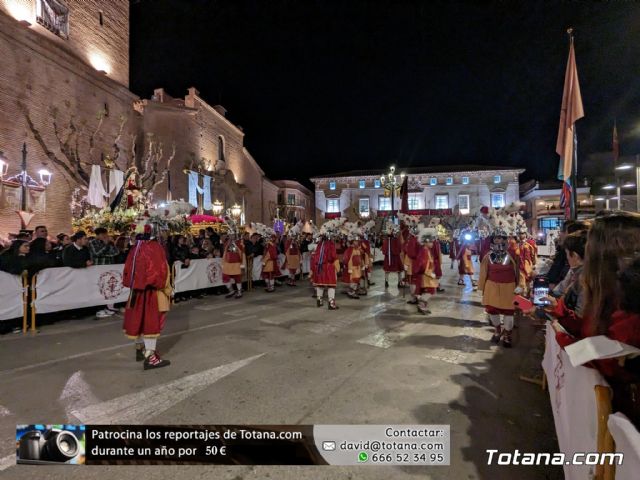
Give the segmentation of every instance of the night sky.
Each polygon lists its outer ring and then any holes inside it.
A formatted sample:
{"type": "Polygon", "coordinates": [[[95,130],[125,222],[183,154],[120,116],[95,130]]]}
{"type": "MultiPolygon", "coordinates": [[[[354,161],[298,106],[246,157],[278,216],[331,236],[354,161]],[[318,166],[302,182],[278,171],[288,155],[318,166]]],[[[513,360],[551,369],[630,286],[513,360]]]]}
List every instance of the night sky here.
{"type": "Polygon", "coordinates": [[[193,85],[207,102],[226,106],[229,120],[245,128],[245,144],[271,179],[294,178],[306,182],[310,176],[355,169],[452,164],[523,166],[528,170],[523,178],[551,179],[557,171],[556,137],[568,49],[566,27],[575,27],[577,61],[586,117],[578,123],[579,155],[610,150],[613,120],[617,119],[623,154],[640,153],[640,5],[630,1],[608,2],[516,2],[304,0],[219,0],[133,0],[131,10],[131,90],[148,99],[154,88],[164,87],[169,94],[180,98],[193,85]]]}

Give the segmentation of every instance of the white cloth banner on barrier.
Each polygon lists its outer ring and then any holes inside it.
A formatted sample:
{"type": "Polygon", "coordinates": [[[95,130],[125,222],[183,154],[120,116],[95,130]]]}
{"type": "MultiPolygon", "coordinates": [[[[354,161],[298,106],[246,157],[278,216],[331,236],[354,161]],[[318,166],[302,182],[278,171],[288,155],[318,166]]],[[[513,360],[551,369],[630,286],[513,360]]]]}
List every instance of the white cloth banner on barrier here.
{"type": "Polygon", "coordinates": [[[257,281],[261,279],[262,267],[262,260],[263,256],[261,255],[253,258],[252,280],[257,281]]]}
{"type": "Polygon", "coordinates": [[[124,302],[128,299],[129,289],[123,285],[122,279],[124,264],[116,264],[114,265],[100,265],[76,269],[67,267],[51,268],[44,269],[37,274],[35,306],[37,313],[46,313],[88,307],[124,302]]]}
{"type": "Polygon", "coordinates": [[[624,453],[623,465],[616,465],[615,480],[634,480],[638,478],[638,472],[640,472],[640,433],[625,415],[618,412],[609,416],[608,421],[608,428],[615,442],[615,447],[616,453],[624,453]]]}
{"type": "MultiPolygon", "coordinates": [[[[559,450],[565,454],[567,459],[571,459],[572,455],[577,452],[597,452],[597,409],[594,386],[599,385],[609,385],[597,370],[581,366],[573,367],[566,352],[558,345],[553,327],[548,321],[546,333],[546,346],[542,365],[546,375],[555,425],[559,446],[559,450]]],[[[563,465],[566,480],[581,480],[592,478],[595,467],[586,465],[563,465]]]]}
{"type": "Polygon", "coordinates": [[[0,271],[0,320],[7,320],[17,318],[23,316],[23,289],[21,276],[15,275],[0,271]]]}
{"type": "Polygon", "coordinates": [[[311,258],[311,253],[309,252],[303,252],[301,256],[301,271],[303,274],[307,274],[310,272],[311,258]]]}
{"type": "Polygon", "coordinates": [[[176,293],[195,290],[210,288],[223,285],[222,270],[222,261],[220,258],[200,259],[190,260],[190,266],[183,268],[181,262],[174,262],[175,269],[174,288],[176,293]]]}

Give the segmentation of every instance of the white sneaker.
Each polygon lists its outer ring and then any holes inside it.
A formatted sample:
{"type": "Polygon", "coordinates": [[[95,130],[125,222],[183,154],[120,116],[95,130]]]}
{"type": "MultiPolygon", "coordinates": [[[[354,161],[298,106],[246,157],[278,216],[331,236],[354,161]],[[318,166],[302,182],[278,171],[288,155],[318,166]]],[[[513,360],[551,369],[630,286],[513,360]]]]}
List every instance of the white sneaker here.
{"type": "Polygon", "coordinates": [[[99,318],[106,318],[111,316],[115,314],[115,312],[113,312],[107,309],[106,309],[96,312],[96,317],[99,318]]]}

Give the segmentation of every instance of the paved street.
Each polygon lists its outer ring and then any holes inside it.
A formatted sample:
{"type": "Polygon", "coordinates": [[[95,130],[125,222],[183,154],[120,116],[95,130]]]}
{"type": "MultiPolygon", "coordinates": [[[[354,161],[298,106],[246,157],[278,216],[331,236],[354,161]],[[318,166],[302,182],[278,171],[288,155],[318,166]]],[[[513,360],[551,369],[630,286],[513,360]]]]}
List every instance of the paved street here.
{"type": "Polygon", "coordinates": [[[447,266],[445,281],[446,292],[433,299],[430,317],[419,316],[393,285],[385,293],[381,271],[377,271],[371,294],[356,301],[338,293],[339,311],[317,308],[305,281],[296,288],[283,286],[271,295],[258,288],[238,301],[215,296],[179,303],[172,311],[158,349],[173,363],[169,368],[146,372],[134,360],[133,347],[121,333],[121,319],[63,321],[43,327],[37,336],[4,335],[0,340],[0,478],[105,479],[211,478],[234,480],[264,479],[324,479],[513,478],[524,479],[561,478],[561,472],[547,467],[487,467],[485,450],[536,452],[557,450],[547,392],[518,378],[530,365],[535,333],[527,320],[520,321],[512,351],[493,346],[478,293],[455,285],[457,278],[447,266]],[[86,423],[277,424],[451,424],[451,467],[417,468],[383,467],[91,467],[63,468],[11,466],[16,423],[64,423],[74,418],[86,423]]]}

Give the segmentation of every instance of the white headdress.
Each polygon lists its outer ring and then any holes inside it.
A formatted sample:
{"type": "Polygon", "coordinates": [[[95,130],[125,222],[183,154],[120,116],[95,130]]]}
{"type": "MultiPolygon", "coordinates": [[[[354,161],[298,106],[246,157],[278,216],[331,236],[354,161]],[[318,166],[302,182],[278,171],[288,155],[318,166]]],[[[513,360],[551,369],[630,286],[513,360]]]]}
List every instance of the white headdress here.
{"type": "Polygon", "coordinates": [[[418,230],[417,236],[420,243],[425,243],[429,241],[435,241],[437,238],[437,229],[432,227],[427,227],[421,226],[418,230]]]}
{"type": "Polygon", "coordinates": [[[334,238],[340,236],[340,231],[343,225],[346,221],[346,218],[340,218],[336,219],[333,219],[326,222],[320,227],[319,231],[319,235],[324,236],[328,238],[334,238]]]}

